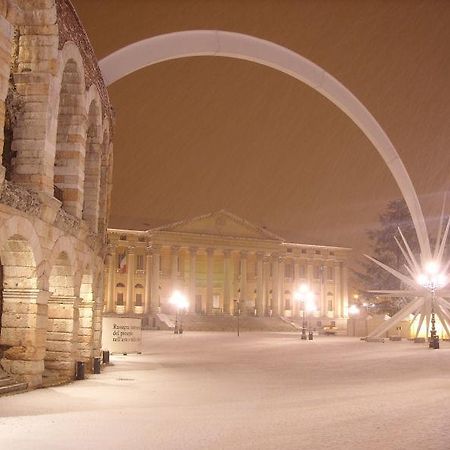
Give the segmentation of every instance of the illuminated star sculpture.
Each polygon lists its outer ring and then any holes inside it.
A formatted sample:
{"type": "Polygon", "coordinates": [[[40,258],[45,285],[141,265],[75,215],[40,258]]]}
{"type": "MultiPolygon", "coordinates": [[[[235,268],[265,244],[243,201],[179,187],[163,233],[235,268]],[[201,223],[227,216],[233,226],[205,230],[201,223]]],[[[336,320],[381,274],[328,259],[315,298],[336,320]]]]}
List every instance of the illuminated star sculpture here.
{"type": "Polygon", "coordinates": [[[395,239],[406,261],[405,266],[408,276],[365,254],[365,256],[401,281],[405,289],[371,291],[387,297],[403,297],[411,300],[405,306],[392,317],[381,324],[370,333],[367,337],[380,337],[394,326],[413,315],[412,323],[418,318],[418,325],[415,338],[419,335],[422,327],[426,327],[426,336],[430,336],[430,347],[439,348],[439,344],[435,326],[435,316],[437,316],[447,335],[450,336],[450,301],[446,298],[450,298],[450,289],[444,290],[449,281],[450,260],[444,262],[444,254],[445,246],[449,232],[450,222],[449,218],[443,233],[444,212],[442,212],[438,229],[436,244],[432,257],[427,261],[422,252],[419,264],[400,229],[401,243],[396,237],[395,239]]]}

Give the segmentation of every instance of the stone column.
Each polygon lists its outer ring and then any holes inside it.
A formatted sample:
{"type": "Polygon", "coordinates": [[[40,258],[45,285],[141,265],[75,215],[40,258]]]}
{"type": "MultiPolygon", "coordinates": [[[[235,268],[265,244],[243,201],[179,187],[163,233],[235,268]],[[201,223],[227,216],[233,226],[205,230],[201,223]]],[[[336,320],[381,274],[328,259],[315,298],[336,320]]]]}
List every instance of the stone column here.
{"type": "Polygon", "coordinates": [[[134,275],[135,267],[135,256],[134,251],[135,253],[135,247],[129,246],[127,252],[127,290],[125,308],[125,313],[133,312],[133,308],[134,300],[132,297],[133,293],[134,275]]]}
{"type": "Polygon", "coordinates": [[[51,381],[67,381],[73,379],[75,374],[75,361],[79,358],[78,347],[79,313],[80,298],[75,296],[50,296],[48,303],[48,320],[45,362],[45,369],[51,381]]]}
{"type": "Polygon", "coordinates": [[[179,247],[177,246],[172,246],[171,249],[171,291],[176,290],[174,289],[179,289],[178,276],[178,265],[179,251],[179,247]]]}
{"type": "Polygon", "coordinates": [[[272,256],[272,315],[280,315],[279,294],[279,256],[275,252],[272,256]]]}
{"type": "Polygon", "coordinates": [[[270,308],[269,301],[270,279],[270,259],[268,256],[264,256],[263,263],[263,313],[267,315],[267,312],[270,308]]]}
{"type": "Polygon", "coordinates": [[[152,256],[152,270],[151,281],[151,303],[150,309],[152,314],[159,312],[160,303],[159,295],[160,273],[160,252],[161,250],[159,246],[153,245],[151,246],[152,256]]]}
{"type": "Polygon", "coordinates": [[[343,317],[342,292],[341,294],[341,280],[340,265],[337,261],[334,265],[334,269],[335,295],[334,294],[335,299],[336,309],[335,313],[335,317],[343,317]]]}
{"type": "Polygon", "coordinates": [[[279,270],[278,274],[279,274],[278,288],[279,292],[280,314],[284,316],[286,307],[285,302],[284,284],[285,276],[285,258],[280,256],[279,261],[279,270]]]}
{"type": "Polygon", "coordinates": [[[299,301],[295,299],[295,294],[296,292],[299,288],[301,284],[300,269],[300,262],[298,258],[294,258],[294,280],[292,293],[291,297],[292,307],[292,311],[293,317],[298,317],[299,315],[300,308],[299,307],[299,301]]]}
{"type": "Polygon", "coordinates": [[[109,246],[109,254],[107,258],[108,276],[107,281],[108,279],[108,286],[106,303],[107,305],[106,312],[114,312],[114,303],[115,305],[114,296],[114,290],[116,267],[116,260],[117,256],[116,251],[116,246],[109,246]]]}
{"type": "Polygon", "coordinates": [[[348,314],[348,270],[346,266],[342,262],[342,304],[343,314],[347,316],[348,314]]]}
{"type": "Polygon", "coordinates": [[[193,247],[189,248],[190,262],[189,289],[189,303],[191,312],[195,312],[196,304],[196,264],[197,248],[193,247]]]}
{"type": "Polygon", "coordinates": [[[258,317],[262,317],[264,315],[263,282],[263,253],[259,252],[256,255],[256,313],[258,317]]]}
{"type": "Polygon", "coordinates": [[[214,249],[209,248],[206,249],[207,257],[207,287],[206,310],[207,314],[211,314],[213,309],[213,263],[214,249]]]}
{"type": "Polygon", "coordinates": [[[327,267],[322,263],[321,262],[320,269],[320,294],[321,298],[320,303],[320,311],[321,317],[323,317],[327,316],[328,309],[327,305],[326,292],[327,267]]]}
{"type": "Polygon", "coordinates": [[[144,304],[144,314],[149,314],[151,310],[151,285],[152,279],[151,281],[152,269],[152,256],[151,247],[147,247],[146,250],[145,273],[145,281],[144,304]]]}
{"type": "Polygon", "coordinates": [[[28,383],[30,388],[42,385],[42,377],[44,370],[44,359],[46,351],[46,341],[49,292],[36,289],[3,288],[3,306],[1,336],[1,343],[7,348],[4,352],[0,364],[6,372],[14,376],[17,380],[28,383]]]}
{"type": "Polygon", "coordinates": [[[231,297],[231,289],[232,291],[231,282],[231,267],[230,262],[231,250],[223,250],[224,260],[224,275],[223,298],[223,310],[225,314],[229,314],[232,312],[231,297]]]}
{"type": "Polygon", "coordinates": [[[79,311],[79,328],[78,332],[79,340],[78,338],[79,348],[79,360],[85,362],[87,371],[91,370],[94,347],[94,313],[95,303],[93,299],[81,299],[78,309],[79,311]]]}
{"type": "Polygon", "coordinates": [[[247,279],[247,252],[241,250],[240,255],[240,293],[241,311],[244,311],[248,300],[249,300],[248,296],[247,279]]]}
{"type": "MultiPolygon", "coordinates": [[[[55,70],[55,63],[58,59],[58,27],[55,23],[54,9],[42,3],[33,7],[32,15],[27,11],[27,23],[18,26],[20,36],[18,66],[14,78],[18,92],[22,98],[23,106],[21,112],[21,117],[14,130],[13,150],[17,152],[14,165],[13,176],[14,181],[53,197],[53,157],[54,153],[53,144],[49,135],[48,124],[55,122],[54,117],[56,113],[54,105],[54,98],[51,94],[51,85],[55,70]],[[38,33],[45,28],[45,36],[38,33]]],[[[4,56],[10,61],[9,45],[4,56]]],[[[8,10],[11,6],[12,2],[8,2],[8,10]]]]}

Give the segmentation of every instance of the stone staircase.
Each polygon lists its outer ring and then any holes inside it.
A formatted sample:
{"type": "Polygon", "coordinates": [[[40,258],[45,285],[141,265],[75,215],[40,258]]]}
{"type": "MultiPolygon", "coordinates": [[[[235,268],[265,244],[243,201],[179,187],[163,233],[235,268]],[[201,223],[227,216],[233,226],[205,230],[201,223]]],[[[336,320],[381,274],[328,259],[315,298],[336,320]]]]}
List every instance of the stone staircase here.
{"type": "Polygon", "coordinates": [[[28,387],[27,383],[18,382],[15,380],[1,369],[0,370],[0,396],[18,393],[26,391],[28,387]]]}

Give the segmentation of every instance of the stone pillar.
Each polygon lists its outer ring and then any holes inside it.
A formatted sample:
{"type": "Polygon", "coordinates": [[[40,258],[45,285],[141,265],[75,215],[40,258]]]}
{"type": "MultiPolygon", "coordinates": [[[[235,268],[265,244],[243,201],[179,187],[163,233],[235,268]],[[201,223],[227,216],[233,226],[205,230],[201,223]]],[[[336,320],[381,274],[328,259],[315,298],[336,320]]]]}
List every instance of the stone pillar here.
{"type": "Polygon", "coordinates": [[[197,248],[193,247],[189,249],[190,260],[189,289],[189,308],[191,312],[195,312],[196,302],[196,264],[197,248]]]}
{"type": "Polygon", "coordinates": [[[348,317],[348,270],[346,266],[342,262],[342,304],[343,314],[348,317]]]}
{"type": "Polygon", "coordinates": [[[326,285],[327,271],[327,267],[322,263],[321,262],[320,269],[320,297],[321,295],[320,304],[320,313],[321,317],[323,317],[327,316],[328,308],[326,302],[327,304],[326,295],[326,285]]]}
{"type": "Polygon", "coordinates": [[[19,25],[19,50],[17,71],[14,75],[17,91],[21,96],[23,101],[22,118],[18,123],[14,131],[13,151],[17,152],[14,164],[13,181],[34,189],[53,197],[53,161],[55,141],[51,139],[52,133],[50,128],[57,125],[54,118],[57,111],[55,107],[55,95],[52,95],[52,85],[58,58],[58,26],[56,22],[56,8],[42,2],[39,6],[25,8],[24,13],[26,23],[19,25]]]}
{"type": "Polygon", "coordinates": [[[151,305],[150,309],[152,314],[159,312],[160,305],[160,301],[159,297],[160,293],[159,291],[160,277],[160,247],[153,244],[151,248],[152,254],[152,258],[151,295],[151,305]]]}
{"type": "Polygon", "coordinates": [[[207,314],[211,314],[213,309],[213,264],[214,250],[213,248],[206,249],[207,257],[207,281],[206,310],[207,314]]]}
{"type": "Polygon", "coordinates": [[[127,251],[127,290],[125,308],[125,312],[128,313],[133,312],[133,306],[134,302],[133,295],[134,273],[135,269],[135,248],[130,246],[127,251]]]}
{"type": "Polygon", "coordinates": [[[240,254],[240,293],[241,311],[244,311],[248,300],[249,300],[248,296],[247,279],[247,252],[243,251],[240,254]]]}
{"type": "Polygon", "coordinates": [[[279,256],[275,252],[272,256],[272,315],[280,315],[279,294],[279,256]]]}
{"type": "Polygon", "coordinates": [[[298,317],[299,315],[300,308],[299,307],[299,301],[295,299],[295,294],[296,292],[299,288],[301,284],[300,269],[300,262],[298,258],[294,258],[294,277],[293,288],[291,297],[292,307],[292,311],[293,317],[298,317]]]}
{"type": "Polygon", "coordinates": [[[270,259],[268,256],[264,256],[263,263],[263,304],[264,314],[267,314],[267,312],[270,308],[269,301],[270,279],[270,259]]]}
{"type": "Polygon", "coordinates": [[[75,374],[75,361],[79,358],[78,345],[79,317],[79,310],[80,298],[73,296],[61,296],[55,297],[51,296],[48,302],[48,320],[45,362],[45,376],[48,376],[50,382],[59,381],[65,381],[73,379],[75,374]]]}
{"type": "Polygon", "coordinates": [[[6,348],[0,361],[0,366],[19,381],[27,382],[31,388],[42,385],[42,377],[44,370],[44,359],[46,351],[47,317],[49,292],[36,289],[3,288],[3,306],[1,336],[1,342],[6,348]]]}
{"type": "Polygon", "coordinates": [[[231,293],[232,289],[231,282],[231,266],[230,262],[231,250],[223,250],[224,260],[224,275],[223,298],[223,310],[225,314],[231,314],[232,312],[231,293]]]}
{"type": "Polygon", "coordinates": [[[151,310],[151,291],[152,259],[152,255],[151,248],[147,246],[146,250],[145,273],[145,281],[144,304],[144,314],[149,314],[151,310]]]}
{"type": "Polygon", "coordinates": [[[95,303],[93,299],[85,300],[81,299],[78,309],[79,311],[79,328],[78,332],[79,340],[78,338],[79,350],[79,360],[86,362],[86,368],[89,372],[91,368],[94,348],[94,313],[95,303]]]}
{"type": "Polygon", "coordinates": [[[259,251],[256,255],[256,315],[261,318],[264,314],[264,309],[263,286],[263,254],[259,251]]]}
{"type": "Polygon", "coordinates": [[[179,251],[179,247],[175,246],[172,246],[171,249],[171,291],[174,291],[175,289],[179,289],[178,276],[178,265],[179,251]]]}
{"type": "Polygon", "coordinates": [[[115,308],[114,307],[115,303],[114,294],[114,290],[116,267],[117,261],[116,246],[110,246],[110,252],[107,257],[108,277],[108,286],[106,303],[107,305],[106,312],[114,312],[115,308]]]}
{"type": "Polygon", "coordinates": [[[340,267],[339,263],[335,263],[334,268],[335,296],[335,303],[336,307],[335,316],[340,318],[343,317],[342,292],[341,294],[341,278],[340,267]]]}
{"type": "Polygon", "coordinates": [[[280,256],[279,261],[279,272],[278,270],[279,278],[278,285],[280,304],[280,314],[284,316],[286,307],[285,302],[285,291],[284,287],[285,273],[285,258],[280,256]]]}
{"type": "Polygon", "coordinates": [[[98,301],[94,303],[93,312],[93,349],[92,354],[93,352],[93,357],[101,357],[101,352],[102,346],[101,348],[102,328],[102,310],[101,305],[98,301]]]}

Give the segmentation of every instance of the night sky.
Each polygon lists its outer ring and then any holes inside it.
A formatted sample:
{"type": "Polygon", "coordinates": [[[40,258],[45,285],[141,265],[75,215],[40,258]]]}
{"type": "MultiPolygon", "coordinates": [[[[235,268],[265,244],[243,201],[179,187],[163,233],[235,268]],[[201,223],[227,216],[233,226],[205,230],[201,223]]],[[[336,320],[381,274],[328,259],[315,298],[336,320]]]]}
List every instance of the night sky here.
{"type": "MultiPolygon", "coordinates": [[[[114,167],[111,227],[144,229],[203,214],[223,208],[288,239],[299,242],[348,246],[359,252],[367,246],[365,231],[377,225],[377,217],[389,200],[401,197],[398,188],[374,147],[346,115],[313,89],[286,75],[250,62],[216,57],[197,57],[161,63],[136,72],[111,85],[109,91],[116,116],[114,143],[114,167]]],[[[381,124],[402,158],[416,188],[427,219],[432,221],[439,210],[443,195],[450,187],[450,1],[276,0],[73,0],[74,4],[99,59],[128,44],[167,32],[196,29],[214,29],[244,33],[272,41],[297,52],[321,66],[353,92],[381,124]]]]}

